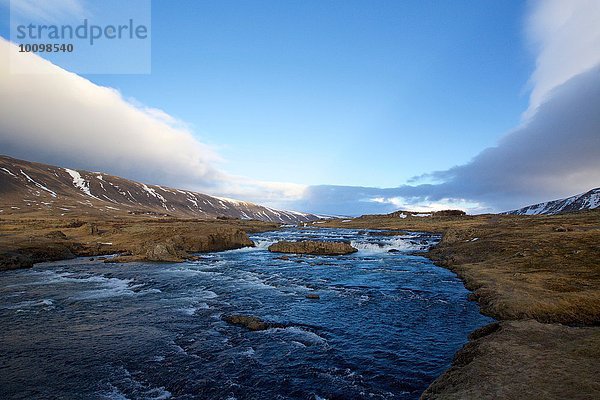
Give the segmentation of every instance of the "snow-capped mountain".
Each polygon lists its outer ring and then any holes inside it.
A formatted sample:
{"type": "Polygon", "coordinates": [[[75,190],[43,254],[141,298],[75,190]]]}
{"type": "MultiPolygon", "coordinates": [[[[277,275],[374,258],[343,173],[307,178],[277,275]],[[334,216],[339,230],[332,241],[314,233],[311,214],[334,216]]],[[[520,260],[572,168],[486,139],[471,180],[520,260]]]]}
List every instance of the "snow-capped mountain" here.
{"type": "Polygon", "coordinates": [[[145,184],[98,172],[91,172],[76,170],[20,160],[0,155],[0,216],[10,214],[36,211],[62,215],[95,214],[101,213],[107,215],[123,213],[156,216],[167,216],[194,218],[229,218],[252,219],[282,223],[293,223],[313,221],[319,219],[316,215],[290,211],[282,211],[248,202],[216,197],[190,191],[145,184]]]}
{"type": "Polygon", "coordinates": [[[534,215],[543,214],[552,215],[561,213],[579,211],[598,208],[600,205],[600,188],[596,188],[585,193],[566,198],[537,204],[506,212],[503,214],[528,215],[534,215]]]}

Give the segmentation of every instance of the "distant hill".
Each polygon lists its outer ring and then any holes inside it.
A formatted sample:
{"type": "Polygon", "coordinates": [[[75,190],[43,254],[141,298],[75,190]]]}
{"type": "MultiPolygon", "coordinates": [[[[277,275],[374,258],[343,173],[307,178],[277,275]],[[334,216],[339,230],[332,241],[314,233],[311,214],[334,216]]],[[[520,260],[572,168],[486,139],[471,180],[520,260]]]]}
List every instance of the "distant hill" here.
{"type": "Polygon", "coordinates": [[[566,198],[532,205],[503,213],[504,214],[527,215],[533,215],[544,214],[551,215],[563,213],[593,209],[600,207],[600,188],[596,188],[585,193],[566,198]]]}
{"type": "Polygon", "coordinates": [[[170,216],[186,218],[204,218],[208,219],[225,218],[253,219],[281,223],[297,223],[320,219],[315,215],[291,211],[282,211],[248,202],[210,196],[205,194],[137,182],[99,172],[75,170],[20,160],[5,156],[0,156],[0,216],[10,214],[32,212],[58,214],[64,216],[83,214],[104,214],[109,215],[122,213],[155,216],[170,216]]]}

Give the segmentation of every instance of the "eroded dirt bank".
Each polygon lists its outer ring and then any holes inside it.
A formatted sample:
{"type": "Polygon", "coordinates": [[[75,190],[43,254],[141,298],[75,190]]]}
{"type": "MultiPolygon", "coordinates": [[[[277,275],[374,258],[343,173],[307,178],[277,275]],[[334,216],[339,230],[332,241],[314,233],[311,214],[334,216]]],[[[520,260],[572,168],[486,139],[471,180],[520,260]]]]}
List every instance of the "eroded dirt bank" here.
{"type": "Polygon", "coordinates": [[[98,256],[117,253],[122,255],[113,261],[151,261],[178,262],[190,257],[192,253],[228,250],[254,245],[246,234],[256,232],[277,229],[277,224],[254,221],[226,220],[199,220],[168,218],[155,219],[136,217],[114,219],[82,218],[64,220],[53,218],[5,218],[0,221],[0,270],[31,267],[35,262],[50,261],[72,258],[78,256],[98,256]]]}
{"type": "Polygon", "coordinates": [[[456,272],[473,292],[473,299],[479,302],[482,312],[500,321],[474,332],[469,343],[457,354],[452,367],[432,384],[423,395],[422,399],[589,399],[600,398],[599,370],[600,344],[600,210],[555,216],[439,216],[419,217],[407,215],[366,216],[349,221],[335,220],[323,225],[351,228],[426,231],[444,233],[443,240],[428,254],[435,262],[456,272]]]}

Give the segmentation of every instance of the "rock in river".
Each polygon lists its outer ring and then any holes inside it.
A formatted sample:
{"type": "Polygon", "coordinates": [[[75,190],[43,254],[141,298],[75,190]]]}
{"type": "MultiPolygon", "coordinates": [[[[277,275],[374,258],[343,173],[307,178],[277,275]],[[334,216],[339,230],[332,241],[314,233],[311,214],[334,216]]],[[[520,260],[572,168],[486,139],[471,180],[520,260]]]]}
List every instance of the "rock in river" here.
{"type": "Polygon", "coordinates": [[[259,331],[266,330],[271,328],[284,327],[283,325],[279,324],[272,323],[264,321],[259,318],[254,316],[240,315],[232,314],[234,315],[227,315],[223,317],[224,321],[230,324],[242,326],[252,331],[259,331]]]}
{"type": "Polygon", "coordinates": [[[270,246],[269,246],[268,250],[272,252],[283,253],[308,254],[319,255],[340,255],[349,254],[359,251],[346,242],[334,242],[312,241],[300,241],[296,242],[286,241],[281,241],[270,246]]]}

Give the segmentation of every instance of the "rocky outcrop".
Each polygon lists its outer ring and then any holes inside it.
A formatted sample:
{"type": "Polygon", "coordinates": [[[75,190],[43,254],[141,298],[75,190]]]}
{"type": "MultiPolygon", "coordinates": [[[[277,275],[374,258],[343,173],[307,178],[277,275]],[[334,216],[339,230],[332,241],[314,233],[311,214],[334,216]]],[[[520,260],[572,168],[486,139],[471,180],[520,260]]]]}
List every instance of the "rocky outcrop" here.
{"type": "Polygon", "coordinates": [[[255,245],[244,231],[240,230],[228,230],[230,231],[225,231],[209,234],[206,239],[201,241],[191,248],[191,252],[207,252],[228,250],[246,247],[254,247],[255,245]]]}
{"type": "Polygon", "coordinates": [[[281,253],[309,254],[316,255],[340,255],[349,254],[359,251],[346,242],[332,242],[310,241],[301,241],[295,242],[285,241],[281,241],[270,246],[269,246],[268,250],[272,252],[281,253]]]}
{"type": "Polygon", "coordinates": [[[34,262],[33,258],[31,255],[14,252],[8,252],[0,255],[0,271],[7,270],[25,268],[29,268],[33,266],[34,262]]]}
{"type": "Polygon", "coordinates": [[[227,315],[223,317],[224,321],[230,324],[244,327],[252,331],[259,331],[266,330],[272,328],[285,327],[284,325],[275,323],[267,322],[257,317],[253,316],[241,315],[234,314],[232,315],[227,315]]]}
{"type": "Polygon", "coordinates": [[[164,262],[177,262],[181,261],[186,258],[187,253],[181,249],[171,240],[164,242],[153,245],[145,252],[145,259],[149,261],[164,262]]]}
{"type": "Polygon", "coordinates": [[[255,221],[216,221],[167,219],[158,221],[146,220],[138,220],[134,217],[127,217],[116,220],[108,220],[95,219],[74,223],[51,219],[3,219],[0,225],[0,270],[27,268],[38,262],[51,261],[76,257],[94,257],[104,255],[120,255],[106,260],[107,263],[139,261],[178,262],[194,258],[193,253],[222,251],[255,246],[247,234],[277,229],[279,225],[255,221]],[[93,234],[89,226],[95,226],[93,234]]]}
{"type": "Polygon", "coordinates": [[[28,268],[32,267],[35,263],[49,261],[55,261],[65,259],[71,259],[76,257],[66,245],[54,243],[43,243],[39,245],[32,245],[13,251],[0,252],[0,271],[13,269],[28,268]]]}
{"type": "Polygon", "coordinates": [[[254,247],[254,243],[249,238],[245,231],[238,229],[224,229],[208,234],[202,234],[191,231],[181,231],[171,236],[168,232],[164,232],[162,241],[157,237],[155,241],[145,243],[133,250],[131,255],[112,259],[111,262],[141,261],[164,262],[179,262],[193,258],[192,253],[198,253],[231,250],[246,247],[254,247]]]}
{"type": "Polygon", "coordinates": [[[66,240],[67,238],[67,237],[62,231],[58,230],[54,231],[52,231],[46,234],[45,237],[50,239],[61,240],[66,240]]]}

